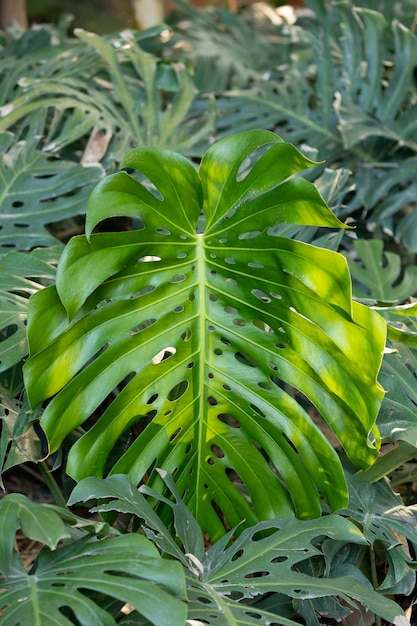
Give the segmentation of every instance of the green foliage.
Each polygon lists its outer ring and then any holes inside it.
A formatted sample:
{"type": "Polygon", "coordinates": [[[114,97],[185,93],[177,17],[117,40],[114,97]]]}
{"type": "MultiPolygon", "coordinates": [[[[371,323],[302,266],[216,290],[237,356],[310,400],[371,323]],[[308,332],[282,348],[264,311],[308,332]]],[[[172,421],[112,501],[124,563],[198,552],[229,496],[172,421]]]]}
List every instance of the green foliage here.
{"type": "Polygon", "coordinates": [[[107,398],[107,409],[70,450],[67,469],[74,478],[124,472],[137,484],[148,474],[149,485],[156,482],[154,466],[175,474],[179,488],[200,523],[214,539],[224,532],[213,502],[231,527],[244,518],[247,524],[273,516],[315,517],[321,513],[320,492],[333,510],[345,505],[346,495],[343,471],[332,447],[290,390],[294,387],[316,405],[355,463],[364,468],[374,461],[378,444],[370,439],[382,394],[375,380],[384,343],[385,327],[380,317],[350,299],[350,281],[345,259],[336,253],[277,236],[274,228],[285,222],[342,227],[312,185],[293,174],[312,165],[308,159],[271,132],[255,131],[219,141],[205,155],[198,171],[180,155],[159,149],[143,148],[130,152],[121,164],[137,177],[121,172],[104,179],[91,196],[87,212],[87,236],[73,237],[60,260],[56,284],[31,297],[28,332],[31,356],[24,369],[29,399],[33,407],[54,396],[40,419],[53,453],[73,430],[83,424],[107,398]],[[98,221],[120,215],[131,217],[137,228],[129,232],[91,234],[98,221]],[[136,438],[111,466],[107,464],[113,448],[126,430],[135,425],[136,438]],[[197,233],[202,209],[206,220],[201,233],[197,233]]]}
{"type": "Polygon", "coordinates": [[[89,193],[102,175],[101,168],[87,168],[72,162],[52,158],[45,152],[38,149],[39,139],[38,131],[42,132],[44,125],[44,119],[37,125],[35,118],[31,117],[33,125],[17,137],[7,132],[0,133],[0,148],[2,155],[0,166],[0,179],[2,183],[0,197],[2,227],[0,234],[0,255],[13,250],[28,250],[38,246],[50,246],[56,244],[56,240],[48,230],[47,225],[84,212],[89,193]]]}
{"type": "Polygon", "coordinates": [[[353,293],[358,297],[367,297],[369,301],[373,300],[380,303],[389,303],[393,304],[402,303],[416,292],[417,267],[412,265],[407,266],[403,269],[400,255],[384,250],[384,241],[376,239],[369,240],[359,239],[354,242],[354,249],[358,258],[354,261],[351,255],[347,255],[350,272],[357,286],[353,293]]]}
{"type": "Polygon", "coordinates": [[[185,596],[185,579],[179,564],[162,559],[154,545],[143,536],[135,534],[103,536],[103,525],[86,521],[71,514],[66,509],[33,503],[20,494],[10,494],[0,501],[1,536],[0,541],[0,580],[2,591],[0,601],[0,626],[12,626],[16,624],[71,625],[73,616],[84,626],[110,626],[117,623],[111,614],[101,606],[108,597],[116,599],[121,606],[127,602],[156,626],[183,626],[187,609],[183,600],[185,596]],[[20,527],[25,536],[45,545],[28,573],[13,547],[14,535],[20,527]]]}
{"type": "MultiPolygon", "coordinates": [[[[415,11],[414,3],[374,2],[373,6],[357,7],[348,0],[312,0],[305,3],[314,11],[300,14],[295,24],[289,25],[284,21],[273,28],[267,18],[257,24],[263,35],[263,41],[255,48],[262,51],[261,58],[255,54],[251,66],[246,43],[254,16],[250,12],[247,18],[233,18],[220,11],[204,17],[204,24],[197,19],[191,34],[183,30],[173,40],[180,51],[182,42],[185,56],[189,44],[200,91],[204,93],[212,91],[212,73],[205,68],[214,59],[218,65],[223,92],[218,94],[216,132],[219,137],[238,131],[262,127],[274,130],[296,146],[306,143],[317,148],[319,158],[325,158],[328,166],[345,168],[351,171],[351,187],[337,215],[353,217],[371,232],[381,230],[401,241],[410,250],[416,251],[416,213],[413,209],[417,192],[415,176],[417,147],[415,61],[417,50],[417,37],[411,29],[415,11]],[[218,62],[217,39],[225,32],[229,34],[222,42],[222,61],[218,62]],[[274,58],[274,68],[268,61],[274,58]]],[[[256,35],[251,33],[250,39],[256,41],[256,35]]]]}
{"type": "Polygon", "coordinates": [[[211,113],[206,111],[199,115],[188,112],[197,93],[190,74],[184,64],[161,60],[140,46],[159,39],[163,26],[141,33],[126,30],[112,37],[101,36],[78,29],[76,33],[79,40],[59,40],[58,46],[50,33],[44,31],[35,41],[42,39],[34,61],[27,55],[17,62],[18,74],[12,67],[14,59],[7,47],[4,53],[7,60],[0,83],[4,96],[4,105],[0,109],[0,130],[14,129],[38,112],[48,112],[48,127],[45,134],[45,149],[49,152],[73,153],[83,147],[85,163],[95,164],[104,158],[105,167],[111,168],[116,160],[130,148],[139,144],[157,145],[193,153],[193,146],[208,135],[212,127],[211,113]],[[52,42],[45,46],[45,37],[49,36],[52,42]],[[51,55],[51,43],[57,47],[51,55]],[[10,65],[12,77],[7,71],[10,65]]]}
{"type": "Polygon", "coordinates": [[[105,37],[79,30],[75,38],[65,35],[69,22],[0,34],[0,197],[3,217],[0,233],[0,471],[41,458],[40,422],[57,457],[74,477],[112,475],[105,480],[90,477],[80,482],[69,503],[99,499],[95,510],[121,528],[145,533],[123,535],[101,523],[82,520],[65,509],[32,503],[20,496],[8,496],[0,502],[0,561],[2,565],[0,624],[31,623],[164,624],[196,620],[216,624],[308,624],[345,620],[352,608],[371,611],[393,624],[408,624],[400,609],[383,595],[411,595],[415,580],[416,523],[413,506],[403,506],[385,478],[392,475],[397,485],[415,481],[416,397],[415,269],[411,252],[416,250],[416,43],[414,2],[307,0],[310,12],[297,12],[295,24],[269,19],[267,10],[249,8],[236,16],[224,10],[197,11],[182,1],[178,21],[142,33],[124,32],[105,37]],[[24,568],[13,546],[18,527],[25,536],[44,545],[36,562],[24,568]],[[179,154],[200,158],[214,139],[261,127],[277,131],[312,160],[271,133],[253,132],[216,143],[197,167],[179,154]],[[386,329],[378,314],[352,300],[348,264],[352,274],[354,298],[377,307],[388,323],[388,346],[378,378],[386,392],[374,427],[383,392],[376,382],[386,329]],[[333,430],[353,463],[348,472],[342,451],[323,436],[333,430]],[[30,412],[21,367],[28,354],[27,306],[31,355],[24,372],[34,412],[30,412]],[[98,184],[88,205],[86,237],[82,236],[88,194],[106,171],[113,174],[98,184]],[[335,215],[359,227],[348,237],[335,215]],[[378,434],[393,448],[378,458],[378,434]],[[304,169],[320,193],[295,174],[304,169]],[[114,174],[125,151],[140,145],[123,160],[124,171],[114,174]],[[335,254],[342,240],[345,258],[335,254]],[[207,534],[219,541],[206,547],[207,534]]]}
{"type": "MultiPolygon", "coordinates": [[[[337,596],[350,606],[360,602],[393,624],[401,612],[396,604],[375,592],[358,570],[349,570],[346,566],[333,570],[325,565],[330,560],[326,550],[326,542],[330,539],[340,545],[365,545],[366,541],[357,526],[340,516],[331,515],[311,521],[276,519],[260,523],[243,531],[237,539],[232,541],[233,530],[205,552],[201,529],[180,498],[172,479],[163,474],[163,478],[174,498],[165,501],[173,510],[177,542],[173,540],[145,498],[130,484],[125,475],[116,475],[103,480],[87,478],[80,482],[71,495],[70,503],[99,499],[100,503],[95,510],[105,513],[115,511],[133,515],[143,520],[145,532],[161,549],[182,563],[186,571],[188,602],[188,618],[225,626],[232,624],[265,625],[276,623],[285,626],[295,624],[291,620],[262,607],[262,599],[284,595],[298,599],[337,596]],[[302,566],[310,562],[316,563],[316,575],[307,573],[302,566]]],[[[144,486],[141,491],[158,499],[162,497],[144,486]]]]}

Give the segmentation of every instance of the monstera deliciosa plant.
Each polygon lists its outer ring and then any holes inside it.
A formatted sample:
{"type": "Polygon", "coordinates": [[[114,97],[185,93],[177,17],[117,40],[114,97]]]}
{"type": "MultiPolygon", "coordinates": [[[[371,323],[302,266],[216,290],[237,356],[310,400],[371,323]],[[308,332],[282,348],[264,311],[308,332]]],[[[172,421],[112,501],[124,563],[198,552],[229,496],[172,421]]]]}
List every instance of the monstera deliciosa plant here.
{"type": "Polygon", "coordinates": [[[340,459],[313,417],[313,408],[328,423],[356,467],[367,468],[376,458],[379,444],[375,421],[383,393],[376,380],[385,342],[385,323],[376,313],[351,299],[351,283],[347,263],[341,254],[280,236],[283,223],[343,228],[313,185],[295,174],[315,164],[270,131],[250,131],[225,138],[209,148],[198,169],[181,155],[164,149],[144,147],[131,150],[121,163],[121,171],[102,180],[92,193],[87,208],[86,235],[72,237],[59,262],[56,284],[42,289],[30,298],[28,325],[30,356],[24,367],[25,383],[32,408],[47,402],[40,421],[52,453],[68,442],[67,472],[77,480],[90,476],[125,473],[134,484],[144,482],[157,493],[165,488],[158,469],[173,475],[179,492],[203,529],[214,541],[243,520],[247,527],[267,518],[297,516],[304,519],[320,516],[323,497],[332,511],[347,505],[347,487],[340,459]],[[130,218],[131,231],[99,232],[101,221],[119,216],[130,218]]]}

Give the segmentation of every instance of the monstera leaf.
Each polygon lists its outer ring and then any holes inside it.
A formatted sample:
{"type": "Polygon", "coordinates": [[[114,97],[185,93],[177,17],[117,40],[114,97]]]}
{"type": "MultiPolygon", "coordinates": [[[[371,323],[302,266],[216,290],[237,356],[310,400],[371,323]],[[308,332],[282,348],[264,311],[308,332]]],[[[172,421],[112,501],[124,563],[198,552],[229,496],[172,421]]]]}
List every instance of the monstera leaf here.
{"type": "MultiPolygon", "coordinates": [[[[70,497],[70,504],[96,499],[100,503],[92,510],[106,513],[113,511],[132,514],[141,520],[144,532],[161,550],[182,563],[186,571],[189,624],[215,624],[221,626],[239,625],[252,626],[294,626],[294,607],[285,618],[279,607],[279,599],[285,597],[292,598],[294,603],[316,599],[330,600],[333,595],[343,600],[345,615],[351,612],[348,607],[362,603],[366,609],[384,617],[390,624],[407,624],[399,606],[374,590],[358,568],[342,566],[328,567],[333,559],[326,546],[330,541],[340,547],[363,547],[366,543],[364,536],[355,524],[338,515],[328,515],[316,520],[275,519],[263,522],[247,529],[233,542],[234,529],[208,549],[204,550],[204,537],[196,521],[179,496],[172,478],[161,471],[163,480],[171,495],[169,505],[173,510],[175,540],[141,493],[147,493],[158,499],[162,497],[144,486],[138,491],[124,475],[114,475],[106,479],[86,478],[76,486],[70,497]]],[[[396,530],[408,532],[406,522],[396,523],[396,530]]]]}
{"type": "Polygon", "coordinates": [[[44,127],[44,116],[31,116],[32,125],[26,136],[17,135],[7,132],[0,132],[0,149],[3,157],[0,163],[0,180],[2,184],[0,191],[0,216],[2,223],[0,231],[0,255],[15,250],[27,250],[39,246],[49,246],[57,244],[57,240],[46,227],[50,224],[84,212],[86,202],[93,185],[97,183],[103,173],[100,167],[85,167],[75,162],[53,159],[51,155],[39,149],[39,135],[44,127]]]}
{"type": "Polygon", "coordinates": [[[198,171],[183,156],[158,148],[139,148],[128,153],[121,166],[127,170],[109,176],[93,191],[87,210],[87,235],[73,238],[62,255],[55,284],[30,297],[28,329],[30,356],[24,369],[29,400],[33,407],[51,398],[40,421],[53,452],[69,434],[85,423],[87,430],[70,450],[67,469],[75,479],[106,473],[127,473],[134,483],[147,479],[149,486],[164,488],[153,468],[158,467],[174,475],[180,492],[204,529],[215,539],[224,532],[223,522],[230,525],[277,516],[315,517],[321,513],[320,493],[334,510],[346,504],[346,482],[337,454],[307,411],[306,396],[315,406],[339,438],[353,462],[364,469],[375,460],[378,444],[375,420],[383,393],[376,380],[385,340],[385,324],[378,314],[351,300],[351,285],[346,260],[335,252],[274,235],[276,225],[287,223],[342,227],[311,183],[294,175],[313,163],[269,131],[253,131],[226,138],[208,149],[198,171]],[[132,218],[133,231],[91,234],[97,223],[116,214],[132,218]],[[130,428],[132,435],[121,452],[114,447],[130,428]]]}
{"type": "Polygon", "coordinates": [[[188,608],[183,601],[185,594],[185,580],[180,564],[162,559],[154,545],[140,534],[104,536],[104,525],[78,518],[67,510],[48,505],[31,502],[22,494],[9,494],[0,503],[1,534],[0,545],[0,601],[2,626],[18,624],[34,624],[71,626],[74,615],[80,625],[113,626],[117,621],[102,607],[107,598],[117,599],[119,608],[127,602],[156,626],[183,626],[188,608]],[[18,528],[27,537],[44,545],[35,562],[27,572],[14,546],[14,537],[18,528]],[[78,538],[69,540],[74,533],[78,538]]]}

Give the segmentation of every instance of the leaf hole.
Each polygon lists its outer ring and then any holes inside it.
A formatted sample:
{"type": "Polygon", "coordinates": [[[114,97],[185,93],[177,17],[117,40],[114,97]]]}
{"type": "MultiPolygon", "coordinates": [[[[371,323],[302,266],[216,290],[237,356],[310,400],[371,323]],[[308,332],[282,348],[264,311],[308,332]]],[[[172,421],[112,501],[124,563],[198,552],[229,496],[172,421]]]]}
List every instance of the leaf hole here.
{"type": "Polygon", "coordinates": [[[285,562],[287,561],[289,557],[286,555],[282,555],[276,557],[271,560],[271,563],[278,563],[285,562]]]}
{"type": "Polygon", "coordinates": [[[261,614],[250,611],[245,611],[245,614],[249,617],[253,618],[254,619],[259,619],[257,620],[263,619],[261,614]]]}
{"type": "Polygon", "coordinates": [[[216,302],[218,301],[218,297],[215,294],[211,293],[210,292],[209,299],[212,302],[216,302]]]}
{"type": "Polygon", "coordinates": [[[151,318],[132,328],[129,332],[130,335],[134,335],[139,333],[156,323],[157,320],[155,318],[151,318]]]}
{"type": "Polygon", "coordinates": [[[17,200],[16,200],[12,202],[11,205],[14,208],[20,208],[24,206],[24,202],[17,200]]]}
{"type": "Polygon", "coordinates": [[[167,230],[169,229],[161,228],[157,228],[156,231],[157,234],[161,234],[162,235],[167,236],[171,235],[171,231],[167,230]]]}
{"type": "Polygon", "coordinates": [[[171,389],[167,396],[168,401],[172,402],[177,401],[185,394],[189,386],[189,382],[185,379],[181,381],[171,389]]]}
{"type": "Polygon", "coordinates": [[[145,255],[145,256],[138,259],[138,263],[142,263],[147,262],[145,263],[153,262],[157,262],[161,261],[161,257],[152,255],[145,255]]]}
{"type": "Polygon", "coordinates": [[[217,406],[218,404],[218,403],[217,399],[212,396],[209,396],[207,401],[210,406],[217,406]]]}
{"type": "Polygon", "coordinates": [[[245,240],[252,239],[256,237],[261,234],[261,231],[250,231],[248,232],[239,234],[238,237],[239,240],[245,240]]]}
{"type": "Polygon", "coordinates": [[[272,390],[272,386],[267,383],[263,382],[259,382],[258,385],[261,389],[268,391],[272,390]]]}
{"type": "Polygon", "coordinates": [[[147,286],[134,293],[129,297],[132,299],[136,299],[154,291],[157,287],[154,285],[147,285],[147,286]]]}
{"type": "Polygon", "coordinates": [[[220,340],[224,345],[229,346],[231,345],[231,342],[225,338],[223,337],[221,337],[220,340]]]}
{"type": "Polygon", "coordinates": [[[18,331],[18,326],[15,324],[11,324],[4,329],[4,334],[0,332],[0,342],[4,341],[13,335],[18,331]]]}
{"type": "Polygon", "coordinates": [[[254,368],[258,367],[258,364],[254,359],[247,355],[241,352],[237,352],[234,356],[239,362],[250,367],[254,368]]]}
{"type": "MultiPolygon", "coordinates": [[[[212,605],[213,603],[213,601],[212,600],[208,598],[203,596],[200,596],[196,598],[197,601],[202,603],[204,604],[208,604],[212,605]]],[[[207,621],[206,623],[208,623],[207,621]]]]}
{"type": "Polygon", "coordinates": [[[193,332],[189,329],[188,329],[182,333],[181,336],[182,341],[187,342],[191,339],[192,333],[193,332]]]}
{"type": "Polygon", "coordinates": [[[224,309],[225,312],[229,314],[233,314],[234,315],[238,313],[238,311],[235,307],[229,306],[225,306],[224,309]]]}
{"type": "Polygon", "coordinates": [[[270,573],[269,572],[261,571],[254,571],[256,572],[249,573],[244,576],[246,578],[257,578],[266,577],[270,575],[270,573]]]}
{"type": "Polygon", "coordinates": [[[187,254],[184,252],[180,253],[177,256],[178,259],[182,259],[187,258],[187,254]]]}
{"type": "Polygon", "coordinates": [[[250,408],[257,413],[260,417],[265,418],[266,418],[266,416],[260,408],[253,404],[250,404],[250,408]]]}
{"type": "Polygon", "coordinates": [[[169,442],[172,443],[178,436],[182,430],[182,427],[178,427],[170,437],[169,442]]]}
{"type": "Polygon", "coordinates": [[[225,262],[231,265],[232,265],[236,264],[236,260],[232,257],[226,257],[225,260],[225,262]]]}
{"type": "Polygon", "coordinates": [[[240,424],[232,415],[224,413],[220,413],[222,414],[218,414],[217,418],[222,422],[233,428],[241,428],[240,424]]]}
{"type": "Polygon", "coordinates": [[[238,283],[235,279],[228,277],[225,281],[227,285],[234,287],[238,285],[238,283]]]}
{"type": "Polygon", "coordinates": [[[155,393],[148,399],[147,404],[149,405],[156,401],[159,396],[159,394],[157,393],[155,393]]]}
{"type": "Polygon", "coordinates": [[[246,322],[244,320],[237,318],[236,317],[233,321],[233,324],[238,327],[242,327],[246,326],[246,322]]]}
{"type": "Polygon", "coordinates": [[[184,274],[179,274],[172,278],[170,282],[173,283],[177,283],[182,282],[186,279],[186,275],[184,274]]]}
{"type": "Polygon", "coordinates": [[[249,174],[252,170],[252,169],[259,160],[274,144],[270,143],[266,143],[258,147],[251,153],[244,158],[241,163],[238,169],[236,176],[236,181],[239,182],[243,181],[249,174]]]}
{"type": "Polygon", "coordinates": [[[254,542],[262,540],[271,536],[279,532],[279,529],[275,527],[269,527],[271,528],[262,529],[264,530],[255,531],[251,538],[254,542]]]}
{"type": "Polygon", "coordinates": [[[218,446],[216,445],[212,445],[211,448],[211,450],[216,457],[219,458],[224,458],[225,454],[223,450],[218,446]]]}
{"type": "Polygon", "coordinates": [[[282,300],[282,295],[272,291],[271,290],[270,295],[274,298],[280,300],[282,300]]]}
{"type": "Polygon", "coordinates": [[[251,290],[252,295],[253,295],[260,300],[265,303],[269,303],[271,302],[271,298],[264,292],[262,290],[256,289],[252,289],[254,290],[251,290]]]}
{"type": "Polygon", "coordinates": [[[191,369],[195,366],[195,362],[191,361],[189,364],[188,362],[187,369],[191,369]]]}
{"type": "Polygon", "coordinates": [[[274,333],[274,330],[266,323],[263,320],[259,319],[254,319],[253,321],[252,319],[252,324],[257,328],[265,332],[270,333],[274,333]]]}
{"type": "Polygon", "coordinates": [[[164,361],[173,356],[176,352],[176,348],[169,346],[171,347],[166,347],[159,351],[151,360],[152,364],[158,364],[164,361]]]}
{"type": "Polygon", "coordinates": [[[255,269],[263,269],[265,267],[264,264],[257,262],[250,262],[249,261],[248,266],[255,269]]]}
{"type": "Polygon", "coordinates": [[[236,551],[231,558],[231,561],[234,562],[236,561],[244,555],[244,550],[242,549],[240,549],[236,551]]]}
{"type": "Polygon", "coordinates": [[[180,305],[176,307],[173,310],[174,313],[182,313],[184,310],[184,306],[180,305]]]}
{"type": "Polygon", "coordinates": [[[221,349],[217,348],[215,349],[214,350],[214,354],[218,356],[220,356],[224,353],[223,352],[221,349]]]}

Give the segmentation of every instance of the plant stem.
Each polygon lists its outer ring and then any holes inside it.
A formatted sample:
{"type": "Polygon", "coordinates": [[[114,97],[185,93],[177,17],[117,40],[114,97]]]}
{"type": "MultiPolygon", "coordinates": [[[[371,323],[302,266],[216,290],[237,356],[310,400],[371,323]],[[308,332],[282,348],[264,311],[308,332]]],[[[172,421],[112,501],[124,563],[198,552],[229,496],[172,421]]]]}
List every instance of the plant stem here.
{"type": "Polygon", "coordinates": [[[47,465],[43,460],[39,464],[39,468],[40,472],[46,483],[57,505],[65,507],[67,506],[66,500],[55,479],[52,473],[47,465]]]}
{"type": "MultiPolygon", "coordinates": [[[[370,546],[370,560],[371,574],[371,578],[372,584],[375,590],[377,589],[378,585],[377,571],[376,566],[375,551],[373,546],[370,546]]],[[[381,616],[375,615],[375,626],[382,626],[381,616]]]]}

